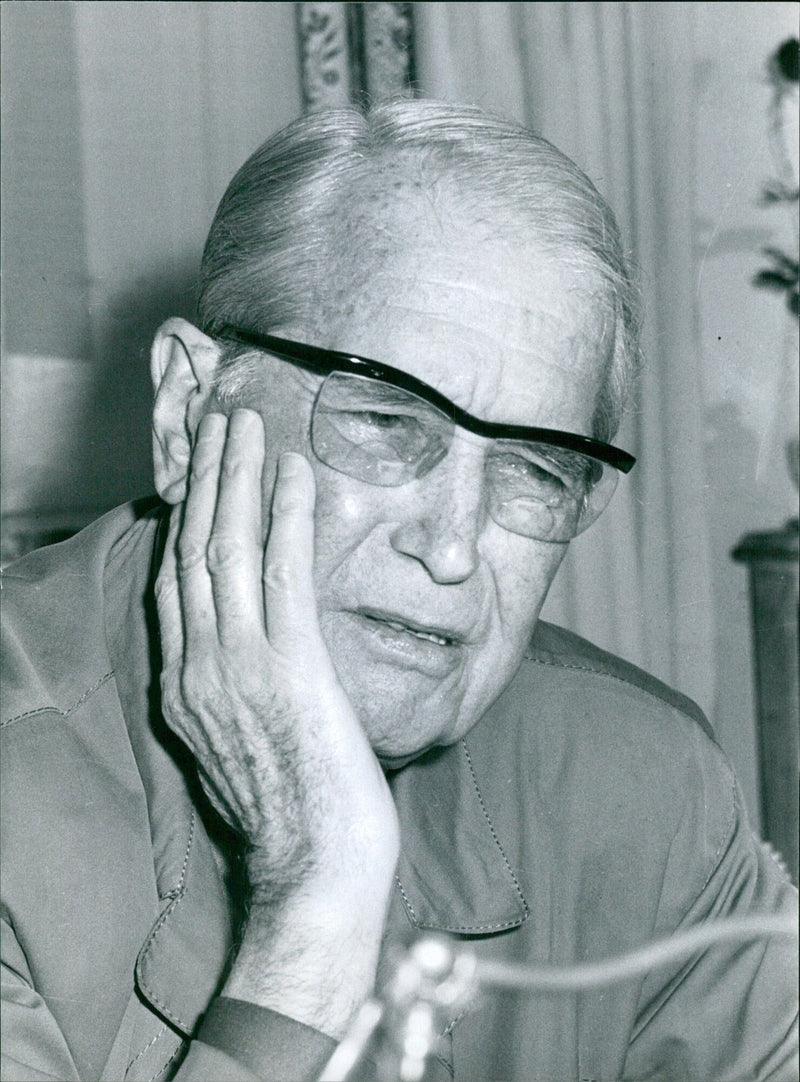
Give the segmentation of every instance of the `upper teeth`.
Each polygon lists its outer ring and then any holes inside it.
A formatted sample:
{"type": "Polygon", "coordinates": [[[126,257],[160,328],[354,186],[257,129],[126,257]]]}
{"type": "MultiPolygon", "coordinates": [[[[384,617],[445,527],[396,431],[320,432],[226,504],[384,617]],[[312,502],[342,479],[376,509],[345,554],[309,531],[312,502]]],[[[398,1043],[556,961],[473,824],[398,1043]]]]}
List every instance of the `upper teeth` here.
{"type": "Polygon", "coordinates": [[[406,625],[392,621],[383,621],[390,627],[395,630],[412,634],[416,636],[433,642],[439,645],[448,645],[449,641],[448,639],[434,634],[430,632],[414,630],[406,625]]]}

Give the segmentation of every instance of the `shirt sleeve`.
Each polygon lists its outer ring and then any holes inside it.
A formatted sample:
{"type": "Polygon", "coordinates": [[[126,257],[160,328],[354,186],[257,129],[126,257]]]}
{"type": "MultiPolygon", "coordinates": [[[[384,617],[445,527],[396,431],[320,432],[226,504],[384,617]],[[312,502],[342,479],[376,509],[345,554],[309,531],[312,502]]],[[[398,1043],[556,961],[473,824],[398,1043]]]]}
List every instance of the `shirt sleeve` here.
{"type": "MultiPolygon", "coordinates": [[[[724,1079],[792,1082],[800,1076],[798,1061],[796,941],[784,938],[761,939],[743,942],[719,944],[670,967],[654,969],[643,984],[637,1019],[625,1066],[624,1078],[699,1080],[724,1079]]],[[[759,914],[783,914],[797,918],[797,892],[773,854],[750,830],[737,786],[734,790],[731,826],[709,876],[675,930],[713,920],[759,914]]]]}
{"type": "MultiPolygon", "coordinates": [[[[288,1017],[256,1005],[220,996],[212,1004],[176,1075],[175,1082],[284,1082],[311,1082],[318,1077],[336,1047],[334,1039],[288,1017]]],[[[0,1078],[5,1082],[80,1082],[79,1074],[64,1036],[42,996],[34,989],[23,954],[10,927],[2,920],[3,961],[2,966],[2,1057],[0,1063],[0,1078]]]]}
{"type": "Polygon", "coordinates": [[[184,1062],[176,1077],[176,1082],[214,1078],[220,1082],[283,1082],[290,1078],[299,1082],[311,1082],[318,1077],[336,1047],[334,1039],[306,1025],[279,1013],[241,1000],[220,996],[212,1003],[184,1062]]]}
{"type": "MultiPolygon", "coordinates": [[[[261,1082],[311,1082],[318,1077],[336,1047],[334,1039],[312,1028],[276,1012],[234,999],[219,996],[211,1005],[175,1077],[175,1082],[261,1082]]],[[[66,1041],[44,998],[36,991],[25,956],[10,925],[2,919],[2,1056],[0,1060],[0,1078],[5,1082],[80,1082],[80,1076],[66,1041]]]]}

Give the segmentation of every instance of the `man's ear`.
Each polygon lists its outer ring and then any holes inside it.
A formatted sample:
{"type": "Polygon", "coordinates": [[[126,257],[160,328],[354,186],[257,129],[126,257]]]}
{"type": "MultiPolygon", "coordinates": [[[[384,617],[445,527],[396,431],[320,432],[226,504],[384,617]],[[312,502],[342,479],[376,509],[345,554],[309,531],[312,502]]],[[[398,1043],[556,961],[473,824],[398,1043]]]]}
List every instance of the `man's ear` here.
{"type": "Polygon", "coordinates": [[[151,373],[155,395],[153,422],[154,475],[157,491],[163,500],[173,505],[185,497],[188,467],[196,429],[206,408],[211,391],[212,379],[220,354],[219,345],[186,320],[176,317],[166,321],[157,331],[151,351],[151,373]]]}

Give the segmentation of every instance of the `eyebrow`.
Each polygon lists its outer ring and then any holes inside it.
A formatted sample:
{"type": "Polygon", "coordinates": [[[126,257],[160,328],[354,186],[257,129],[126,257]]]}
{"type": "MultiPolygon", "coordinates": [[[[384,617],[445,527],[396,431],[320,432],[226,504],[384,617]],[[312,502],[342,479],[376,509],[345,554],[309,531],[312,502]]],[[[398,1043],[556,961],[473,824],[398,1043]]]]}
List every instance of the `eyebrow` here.
{"type": "Polygon", "coordinates": [[[513,448],[521,445],[521,449],[527,450],[536,457],[540,458],[558,468],[577,477],[585,471],[588,465],[584,457],[570,450],[549,444],[542,441],[535,442],[527,441],[513,441],[513,448]]]}
{"type": "Polygon", "coordinates": [[[459,426],[475,434],[488,438],[544,443],[580,453],[610,465],[624,473],[629,473],[637,459],[626,451],[586,436],[562,430],[487,421],[472,415],[425,382],[399,369],[358,355],[331,350],[270,335],[262,334],[226,324],[215,336],[221,339],[233,341],[267,352],[315,373],[327,375],[338,370],[367,377],[412,393],[433,405],[459,426]]]}
{"type": "Polygon", "coordinates": [[[363,401],[366,406],[372,405],[389,407],[396,406],[416,407],[429,406],[429,402],[417,395],[411,396],[408,391],[391,383],[381,382],[367,378],[365,382],[365,388],[363,401]]]}

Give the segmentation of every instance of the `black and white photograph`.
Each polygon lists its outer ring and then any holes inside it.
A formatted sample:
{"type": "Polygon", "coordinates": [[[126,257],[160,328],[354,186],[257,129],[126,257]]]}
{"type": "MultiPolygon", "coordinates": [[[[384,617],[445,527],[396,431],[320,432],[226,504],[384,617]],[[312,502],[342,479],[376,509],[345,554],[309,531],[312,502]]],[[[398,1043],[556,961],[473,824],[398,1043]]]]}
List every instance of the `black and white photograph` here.
{"type": "Polygon", "coordinates": [[[0,4],[2,312],[0,470],[2,1082],[798,1082],[798,630],[800,2],[213,2],[205,0],[3,0],[0,4]]]}

